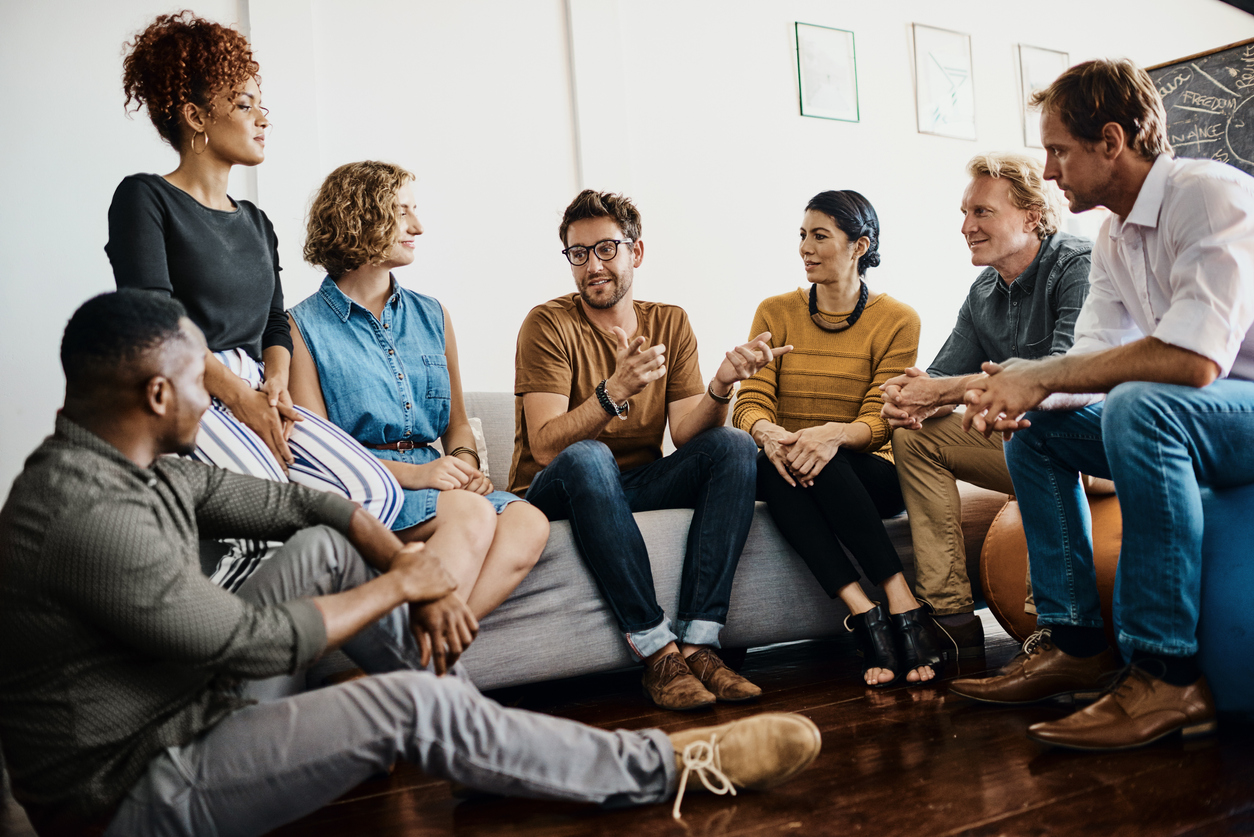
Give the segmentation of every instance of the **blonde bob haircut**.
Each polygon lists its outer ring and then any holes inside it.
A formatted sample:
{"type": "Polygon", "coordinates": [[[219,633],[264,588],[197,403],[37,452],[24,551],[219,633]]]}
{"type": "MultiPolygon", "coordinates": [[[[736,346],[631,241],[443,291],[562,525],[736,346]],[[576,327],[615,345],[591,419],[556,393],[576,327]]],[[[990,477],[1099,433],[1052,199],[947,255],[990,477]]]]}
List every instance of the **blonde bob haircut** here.
{"type": "Polygon", "coordinates": [[[394,164],[375,161],[363,161],[339,166],[325,179],[310,207],[303,256],[310,264],[324,268],[333,279],[365,265],[381,263],[389,256],[395,243],[399,224],[397,192],[407,183],[415,179],[412,173],[394,164]]]}
{"type": "Polygon", "coordinates": [[[1043,178],[1043,165],[1036,159],[1026,155],[1005,153],[991,153],[974,157],[968,162],[967,170],[972,179],[982,176],[1005,178],[1009,185],[1011,201],[1017,208],[1027,211],[1036,210],[1041,214],[1036,229],[1037,238],[1043,240],[1057,232],[1061,209],[1061,205],[1056,188],[1047,185],[1043,178]]]}

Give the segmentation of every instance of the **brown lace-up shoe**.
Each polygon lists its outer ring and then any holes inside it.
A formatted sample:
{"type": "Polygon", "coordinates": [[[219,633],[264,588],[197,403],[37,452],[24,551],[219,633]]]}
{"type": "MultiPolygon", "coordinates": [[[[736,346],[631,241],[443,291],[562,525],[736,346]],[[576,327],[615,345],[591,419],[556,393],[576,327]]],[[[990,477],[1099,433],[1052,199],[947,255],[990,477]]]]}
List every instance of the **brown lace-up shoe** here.
{"type": "Polygon", "coordinates": [[[815,724],[803,716],[789,713],[765,713],[718,726],[700,727],[669,734],[681,775],[672,815],[678,820],[681,801],[692,775],[701,782],[692,781],[692,789],[704,788],[712,793],[736,795],[736,787],[760,790],[776,786],[794,777],[814,761],[821,749],[821,735],[815,724]]]}
{"type": "Polygon", "coordinates": [[[746,701],[760,696],[761,689],[728,667],[712,648],[706,646],[686,658],[686,663],[691,671],[708,691],[720,700],[728,702],[746,701]]]}
{"type": "Polygon", "coordinates": [[[1143,746],[1179,730],[1185,738],[1213,733],[1217,726],[1213,700],[1204,676],[1189,686],[1176,686],[1154,677],[1137,666],[1130,666],[1119,683],[1093,704],[1061,720],[1034,724],[1028,728],[1028,737],[1043,743],[1081,750],[1121,750],[1143,746]]]}
{"type": "Polygon", "coordinates": [[[654,703],[663,708],[675,710],[691,710],[712,704],[717,700],[692,673],[680,652],[673,652],[661,656],[651,663],[646,663],[642,682],[645,692],[654,703]]]}
{"type": "Polygon", "coordinates": [[[1096,656],[1084,658],[1070,656],[1053,646],[1047,628],[1031,635],[1024,644],[1023,651],[1002,669],[998,675],[984,679],[966,678],[953,681],[950,686],[950,693],[984,702],[1006,704],[1032,703],[1059,697],[1071,696],[1075,699],[1094,699],[1099,696],[1118,667],[1112,650],[1108,648],[1096,656]]]}

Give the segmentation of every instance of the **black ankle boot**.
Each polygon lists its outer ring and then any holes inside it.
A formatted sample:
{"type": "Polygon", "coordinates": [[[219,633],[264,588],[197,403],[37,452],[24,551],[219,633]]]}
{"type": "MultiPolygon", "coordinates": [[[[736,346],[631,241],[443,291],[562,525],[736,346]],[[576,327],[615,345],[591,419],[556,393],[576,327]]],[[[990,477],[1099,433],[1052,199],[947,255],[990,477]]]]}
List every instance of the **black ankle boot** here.
{"type": "Polygon", "coordinates": [[[875,688],[882,688],[895,684],[900,677],[902,671],[899,664],[892,633],[887,614],[881,606],[876,605],[869,610],[861,614],[847,616],[845,622],[846,628],[852,630],[856,638],[859,652],[864,659],[863,674],[871,668],[881,668],[891,671],[894,675],[894,680],[884,683],[866,684],[875,688]]]}
{"type": "Polygon", "coordinates": [[[912,670],[920,666],[931,666],[936,679],[942,674],[942,657],[939,651],[931,619],[922,606],[915,609],[890,616],[896,640],[899,659],[902,667],[900,675],[903,678],[912,670]]]}

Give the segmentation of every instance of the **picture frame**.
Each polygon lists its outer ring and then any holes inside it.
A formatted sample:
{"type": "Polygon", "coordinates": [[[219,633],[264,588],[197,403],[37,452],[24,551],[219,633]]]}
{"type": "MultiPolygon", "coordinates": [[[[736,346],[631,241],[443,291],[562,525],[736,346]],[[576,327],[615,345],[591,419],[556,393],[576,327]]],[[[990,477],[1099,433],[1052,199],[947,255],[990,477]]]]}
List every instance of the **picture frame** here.
{"type": "Polygon", "coordinates": [[[860,122],[855,44],[853,31],[799,22],[795,22],[795,33],[800,114],[804,116],[850,122],[860,122]]]}
{"type": "Polygon", "coordinates": [[[970,35],[913,22],[917,120],[919,133],[971,140],[976,140],[975,106],[970,35]]]}
{"type": "Polygon", "coordinates": [[[1069,53],[1022,44],[1018,44],[1023,113],[1024,145],[1031,148],[1043,148],[1039,135],[1039,114],[1029,109],[1029,101],[1033,92],[1047,87],[1064,71],[1070,66],[1069,53]]]}

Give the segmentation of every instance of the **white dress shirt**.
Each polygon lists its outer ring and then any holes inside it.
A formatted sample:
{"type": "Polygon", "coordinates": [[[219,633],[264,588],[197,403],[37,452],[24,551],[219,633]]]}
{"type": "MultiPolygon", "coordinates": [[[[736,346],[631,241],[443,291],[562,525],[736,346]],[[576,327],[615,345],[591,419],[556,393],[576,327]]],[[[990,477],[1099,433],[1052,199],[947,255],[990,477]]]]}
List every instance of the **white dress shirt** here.
{"type": "Polygon", "coordinates": [[[1174,159],[1164,154],[1157,158],[1126,219],[1112,214],[1104,223],[1093,251],[1089,294],[1079,314],[1071,354],[1099,351],[1149,336],[1205,356],[1219,365],[1222,377],[1254,381],[1254,199],[1254,178],[1228,165],[1208,160],[1174,159]]]}

